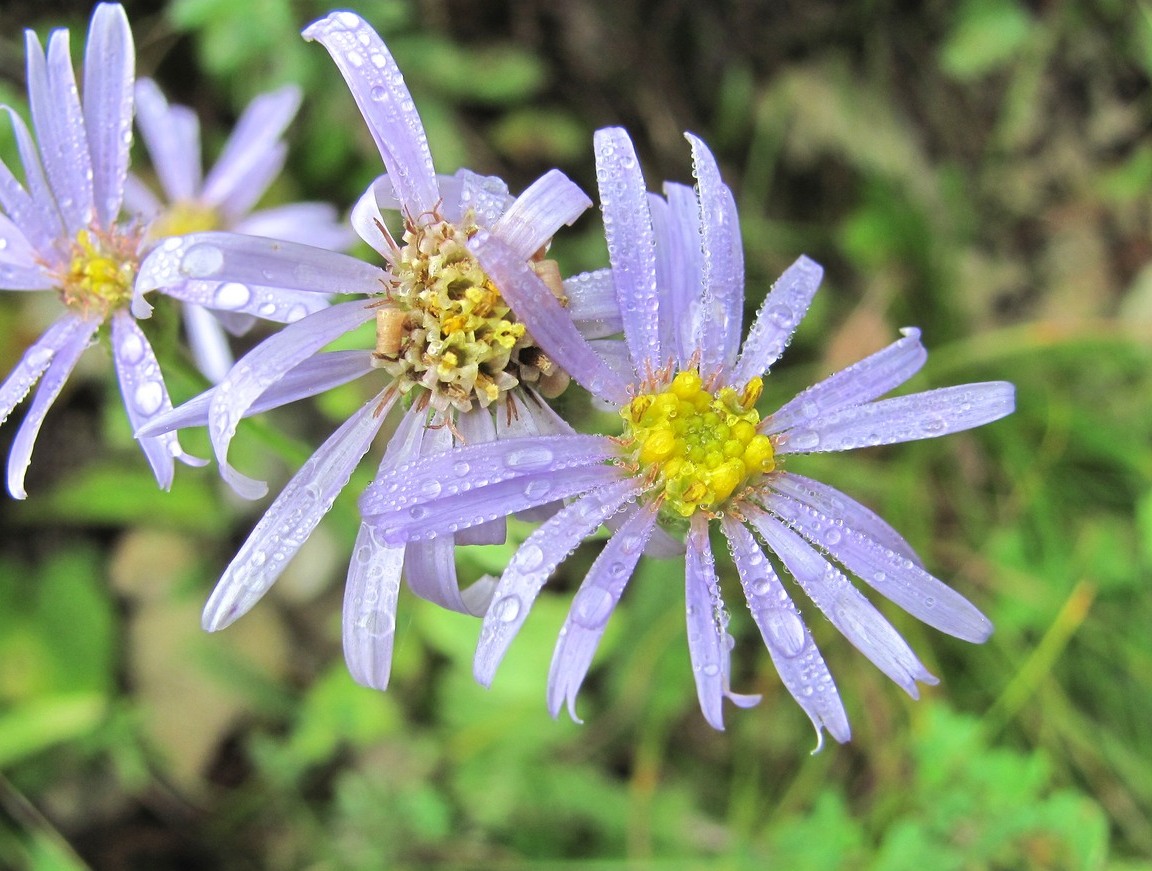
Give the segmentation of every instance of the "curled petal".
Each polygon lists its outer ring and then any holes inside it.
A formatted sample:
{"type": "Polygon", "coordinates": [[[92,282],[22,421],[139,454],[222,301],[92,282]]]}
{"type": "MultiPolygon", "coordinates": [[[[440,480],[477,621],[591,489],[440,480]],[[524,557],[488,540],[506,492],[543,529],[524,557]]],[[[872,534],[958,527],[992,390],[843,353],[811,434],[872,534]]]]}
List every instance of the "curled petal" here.
{"type": "Polygon", "coordinates": [[[592,203],[585,193],[559,170],[550,170],[527,188],[491,227],[492,233],[500,238],[511,250],[524,259],[530,258],[548,243],[560,227],[572,224],[592,203]]]}
{"type": "Polygon", "coordinates": [[[381,393],[366,404],[334,433],[299,470],[267,510],[224,573],[206,604],[202,618],[203,627],[210,632],[222,629],[247,612],[269,589],[327,512],[371,444],[395,398],[381,393]]]}
{"type": "Polygon", "coordinates": [[[575,710],[576,698],[606,625],[635,569],[656,520],[658,504],[654,501],[635,509],[617,533],[610,538],[588,572],[574,598],[554,651],[548,679],[548,705],[553,718],[558,715],[561,705],[566,702],[571,718],[579,723],[575,710]]]}
{"type": "Polygon", "coordinates": [[[345,660],[353,678],[358,684],[381,690],[386,689],[389,682],[396,623],[397,602],[405,554],[405,547],[390,547],[382,543],[371,526],[362,523],[355,542],[344,594],[342,622],[342,635],[345,660]]]}
{"type": "Polygon", "coordinates": [[[743,384],[752,378],[763,375],[782,354],[798,325],[805,315],[823,277],[823,267],[803,255],[785,271],[764,300],[751,327],[739,359],[730,379],[732,384],[743,384]]]}
{"type": "MultiPolygon", "coordinates": [[[[478,226],[492,228],[512,205],[515,199],[510,194],[506,183],[498,177],[482,175],[462,167],[453,176],[437,176],[441,196],[444,203],[444,217],[451,222],[459,222],[469,210],[473,213],[478,226]]],[[[538,245],[524,256],[534,253],[538,245]]],[[[546,239],[540,243],[545,244],[546,239]]]]}
{"type": "Polygon", "coordinates": [[[442,607],[473,616],[482,616],[489,607],[494,586],[494,580],[490,578],[481,579],[464,590],[460,588],[455,566],[455,542],[452,536],[441,536],[428,541],[410,542],[406,547],[406,575],[409,586],[415,594],[442,607]]]}
{"type": "Polygon", "coordinates": [[[224,379],[234,363],[234,359],[223,329],[218,320],[204,307],[193,303],[185,303],[182,310],[187,340],[197,368],[210,382],[217,383],[224,379]]]}
{"type": "Polygon", "coordinates": [[[740,522],[726,516],[721,522],[731,555],[738,571],[749,609],[785,687],[809,717],[817,733],[817,752],[822,745],[824,728],[841,744],[850,739],[850,728],[840,695],[826,664],[800,614],[751,533],[740,522]]]}

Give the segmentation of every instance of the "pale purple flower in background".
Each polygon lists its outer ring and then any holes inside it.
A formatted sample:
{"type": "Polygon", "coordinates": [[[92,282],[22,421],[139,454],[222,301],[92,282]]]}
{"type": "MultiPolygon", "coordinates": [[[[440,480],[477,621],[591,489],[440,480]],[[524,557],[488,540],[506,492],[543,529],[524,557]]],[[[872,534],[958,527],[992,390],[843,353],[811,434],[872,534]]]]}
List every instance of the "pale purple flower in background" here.
{"type": "MultiPolygon", "coordinates": [[[[161,189],[158,196],[133,173],[128,176],[124,205],[149,223],[147,243],[199,231],[222,230],[297,242],[334,250],[347,250],[356,238],[332,205],[318,202],[298,202],[252,211],[282,170],[288,150],[281,138],[300,106],[300,90],[292,85],[256,97],[242,113],[218,160],[205,177],[202,170],[200,133],[197,115],[188,107],[170,104],[151,78],[136,81],[136,120],[161,189]]],[[[328,296],[259,286],[191,279],[165,288],[165,294],[185,301],[182,310],[190,348],[200,371],[214,383],[221,380],[234,362],[221,324],[236,335],[245,332],[258,317],[275,322],[290,322],[328,305],[328,296]]]]}
{"type": "MultiPolygon", "coordinates": [[[[24,171],[24,184],[0,161],[0,290],[53,292],[61,301],[65,312],[28,350],[0,387],[0,423],[39,381],[39,385],[13,443],[7,467],[7,487],[15,498],[25,498],[24,478],[41,424],[81,355],[103,324],[109,323],[114,364],[130,422],[136,429],[172,407],[153,349],[128,309],[146,228],[136,220],[120,220],[132,136],[134,53],[132,34],[122,6],[100,3],[94,10],[86,43],[82,98],[71,63],[68,30],[55,30],[49,37],[46,53],[33,32],[26,32],[28,93],[35,140],[18,114],[6,106],[24,171]]],[[[174,474],[174,459],[194,465],[203,462],[183,452],[174,433],[139,440],[161,488],[169,488],[174,474]]]]}
{"type": "Polygon", "coordinates": [[[756,409],[765,373],[779,358],[817,289],[823,270],[804,256],[788,269],[766,298],[740,350],[744,266],[735,203],[704,143],[690,134],[698,190],[666,184],[666,199],[647,193],[632,144],[622,129],[605,129],[595,135],[598,177],[612,271],[630,360],[624,375],[585,342],[539,279],[495,235],[476,238],[472,250],[547,352],[594,396],[620,410],[624,432],[618,436],[560,434],[475,445],[396,463],[370,486],[361,499],[361,514],[384,546],[431,541],[555,499],[575,499],[526,538],[497,584],[481,630],[475,662],[475,678],[487,685],[545,581],[574,548],[606,522],[614,529],[576,593],[553,655],[547,698],[554,717],[565,703],[575,718],[575,700],[605,626],[658,523],[686,528],[686,604],[688,644],[699,702],[708,723],[720,730],[724,696],[745,707],[759,697],[738,696],[729,689],[730,637],[708,533],[713,520],[725,536],[746,600],[784,685],[812,720],[821,743],[824,728],[839,742],[851,736],[840,694],[798,610],[766,552],[771,554],[832,624],[889,677],[916,698],[917,682],[936,683],[901,636],[847,577],[851,573],[919,619],[944,632],[975,643],[987,639],[992,625],[971,603],[926,571],[909,545],[875,513],[829,486],[783,469],[788,455],[849,449],[935,437],[989,423],[1014,410],[1013,387],[1003,382],[968,384],[880,400],[918,371],[927,357],[915,328],[897,342],[806,390],[764,418],[756,409]]]}
{"type": "MultiPolygon", "coordinates": [[[[242,495],[257,499],[267,488],[235,471],[226,459],[239,419],[368,375],[379,379],[375,395],[318,449],[273,502],[222,576],[206,607],[202,624],[210,631],[224,628],[249,610],[271,586],[346,485],[400,396],[412,401],[385,449],[382,470],[461,444],[481,445],[508,438],[572,432],[541,399],[561,391],[569,380],[539,348],[467,248],[468,239],[483,231],[500,240],[509,259],[547,280],[550,295],[566,297],[565,321],[594,341],[620,330],[620,322],[607,270],[561,284],[554,264],[543,256],[554,233],[592,205],[587,196],[558,170],[545,174],[514,200],[501,180],[461,171],[450,177],[436,175],[420,118],[393,58],[372,28],[352,12],[337,12],[303,31],[326,47],[341,70],[377,144],[387,172],[370,187],[352,212],[355,230],[385,258],[387,269],[309,246],[223,233],[199,233],[165,243],[143,263],[136,293],[190,279],[262,284],[290,290],[358,296],[292,323],[241,358],[218,386],[141,433],[206,424],[224,478],[242,495]],[[323,351],[331,342],[372,320],[376,323],[375,347],[357,351],[323,351]],[[401,241],[388,232],[380,207],[400,210],[405,228],[401,241]]],[[[454,544],[502,542],[505,532],[503,519],[415,545],[386,545],[368,525],[360,528],[348,574],[342,634],[348,667],[357,682],[384,689],[389,679],[396,604],[402,572],[413,592],[446,607],[477,615],[485,612],[492,590],[491,578],[461,591],[455,571],[454,544]]]]}

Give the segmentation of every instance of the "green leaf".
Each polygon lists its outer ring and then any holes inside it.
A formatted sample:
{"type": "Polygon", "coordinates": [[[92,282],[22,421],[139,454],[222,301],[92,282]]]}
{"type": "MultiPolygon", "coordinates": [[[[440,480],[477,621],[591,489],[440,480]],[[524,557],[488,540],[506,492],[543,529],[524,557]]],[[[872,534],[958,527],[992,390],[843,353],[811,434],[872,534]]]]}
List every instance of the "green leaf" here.
{"type": "Polygon", "coordinates": [[[962,80],[974,79],[1008,64],[1016,57],[1031,35],[1032,23],[1030,16],[1013,0],[971,0],[960,8],[956,25],[942,49],[941,66],[945,71],[962,80]]]}
{"type": "Polygon", "coordinates": [[[94,693],[74,693],[34,699],[0,713],[0,769],[34,755],[54,745],[70,741],[90,733],[103,721],[107,707],[104,696],[94,693]]]}

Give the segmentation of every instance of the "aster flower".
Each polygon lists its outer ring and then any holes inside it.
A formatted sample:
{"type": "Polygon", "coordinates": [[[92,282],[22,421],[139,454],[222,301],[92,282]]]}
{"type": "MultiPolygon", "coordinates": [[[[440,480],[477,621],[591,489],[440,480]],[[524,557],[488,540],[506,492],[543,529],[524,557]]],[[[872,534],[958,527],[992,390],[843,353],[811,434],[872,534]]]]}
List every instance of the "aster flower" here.
{"type": "MultiPolygon", "coordinates": [[[[135,86],[136,120],[159,182],[159,196],[131,173],[128,178],[125,206],[148,223],[148,243],[197,231],[222,230],[299,242],[336,250],[346,250],[355,238],[329,203],[301,202],[252,211],[283,168],[288,148],[281,138],[300,106],[300,90],[290,85],[254,98],[240,117],[219,158],[205,178],[202,171],[199,125],[195,112],[184,106],[170,104],[152,79],[138,79],[135,86]]],[[[259,317],[276,322],[290,322],[328,305],[328,296],[233,283],[188,280],[165,289],[166,294],[184,301],[182,308],[189,344],[198,367],[214,384],[222,379],[234,361],[220,324],[240,335],[259,317]]]]}
{"type": "MultiPolygon", "coordinates": [[[[153,349],[128,309],[146,228],[134,220],[119,220],[132,138],[134,53],[131,32],[123,9],[117,4],[99,4],[92,15],[85,52],[82,102],[71,61],[68,30],[55,30],[49,38],[46,53],[32,31],[26,34],[28,90],[35,140],[19,116],[6,106],[24,171],[24,184],[0,161],[0,290],[47,291],[59,297],[65,312],[30,348],[0,387],[0,423],[36,384],[40,383],[12,445],[7,472],[7,487],[15,498],[25,498],[24,477],[41,424],[81,355],[105,323],[109,324],[114,363],[129,420],[137,428],[172,407],[153,349]]],[[[193,465],[201,462],[183,451],[174,433],[141,439],[141,446],[161,487],[171,486],[175,459],[193,465]]]]}
{"type": "MultiPolygon", "coordinates": [[[[227,451],[241,417],[311,395],[363,376],[376,379],[375,395],[319,448],[275,499],[223,575],[205,608],[202,624],[210,631],[224,628],[247,611],[266,592],[344,488],[394,405],[402,398],[408,407],[387,446],[382,470],[461,444],[481,445],[512,437],[572,432],[541,400],[562,390],[568,381],[505,303],[499,285],[479,266],[466,243],[481,231],[500,240],[510,259],[545,280],[549,295],[573,329],[594,340],[620,330],[607,271],[564,283],[545,252],[553,234],[592,205],[586,195],[560,172],[548,172],[514,200],[501,180],[462,171],[450,177],[436,175],[420,119],[394,60],[376,33],[353,12],[337,12],[305,29],[304,35],[326,46],[342,72],[378,146],[387,173],[371,186],[352,212],[354,228],[385,258],[387,268],[303,245],[223,233],[196,233],[164,244],[143,263],[137,293],[186,279],[256,283],[297,291],[357,296],[292,323],[241,358],[219,385],[142,433],[206,423],[223,477],[243,496],[258,498],[267,489],[228,465],[227,451]],[[375,346],[361,351],[324,352],[330,343],[371,320],[376,322],[375,346]],[[404,235],[397,241],[386,227],[380,207],[400,210],[404,235]]],[[[459,612],[483,614],[493,586],[489,580],[461,590],[454,570],[453,545],[503,541],[502,520],[410,546],[385,544],[371,528],[361,525],[348,575],[344,606],[344,647],[351,674],[361,683],[383,689],[388,683],[396,603],[402,572],[415,593],[459,612]]]]}
{"type": "Polygon", "coordinates": [[[595,136],[598,178],[610,259],[629,357],[624,367],[602,358],[575,331],[537,277],[495,236],[478,237],[472,245],[479,261],[549,354],[595,397],[619,409],[624,431],[619,436],[549,435],[470,446],[397,464],[370,485],[361,500],[361,513],[384,545],[429,541],[555,499],[574,499],[525,539],[498,582],[481,629],[474,676],[486,686],[548,577],[576,546],[605,522],[614,530],[577,591],[553,654],[547,700],[554,717],[565,703],[575,719],[575,701],[601,635],[647,543],[660,525],[686,529],[685,588],[688,643],[699,702],[708,723],[720,730],[724,696],[745,707],[758,698],[733,694],[729,687],[730,637],[708,533],[713,520],[727,541],[749,609],[785,686],[809,716],[822,743],[823,730],[845,742],[851,733],[838,690],[773,562],[778,562],[833,625],[889,677],[916,698],[918,682],[937,682],[894,628],[848,578],[850,573],[930,626],[968,641],[985,641],[992,626],[972,604],[926,571],[911,547],[875,513],[829,486],[785,470],[788,455],[849,449],[939,436],[995,421],[1013,411],[1013,387],[1005,382],[969,384],[886,399],[878,398],[909,379],[927,359],[916,329],[907,329],[897,342],[806,390],[766,417],[757,410],[765,373],[779,358],[817,289],[823,270],[804,256],[788,269],[766,298],[740,350],[743,266],[736,206],[705,144],[690,134],[698,190],[666,184],[666,199],[647,194],[633,147],[624,131],[607,128],[595,136]]]}

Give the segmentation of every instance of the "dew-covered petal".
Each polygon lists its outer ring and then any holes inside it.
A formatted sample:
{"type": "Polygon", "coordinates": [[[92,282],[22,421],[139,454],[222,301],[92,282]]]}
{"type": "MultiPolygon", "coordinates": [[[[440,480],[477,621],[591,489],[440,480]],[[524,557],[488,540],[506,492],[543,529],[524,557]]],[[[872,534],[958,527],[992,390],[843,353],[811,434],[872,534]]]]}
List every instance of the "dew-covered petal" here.
{"type": "Polygon", "coordinates": [[[0,409],[5,419],[12,406],[25,395],[38,376],[41,380],[31,403],[13,441],[8,461],[7,484],[10,494],[17,499],[27,498],[24,481],[36,439],[44,419],[100,323],[98,319],[87,319],[76,316],[67,316],[55,323],[24,356],[21,362],[0,389],[0,409]]]}
{"type": "Polygon", "coordinates": [[[84,120],[69,51],[69,33],[61,28],[49,36],[47,59],[34,33],[26,31],[26,45],[29,103],[44,169],[69,234],[74,234],[91,223],[93,213],[92,166],[84,120]]]}
{"type": "MultiPolygon", "coordinates": [[[[672,334],[675,343],[671,346],[678,368],[685,368],[696,350],[696,335],[700,301],[704,293],[703,280],[703,254],[701,250],[699,204],[695,189],[679,183],[665,182],[663,188],[667,201],[666,225],[657,236],[658,262],[666,259],[668,275],[660,276],[661,299],[660,310],[662,334],[672,334]]],[[[650,201],[659,198],[650,194],[650,201]]]]}
{"type": "Polygon", "coordinates": [[[268,185],[279,173],[283,160],[284,145],[279,140],[298,110],[301,99],[300,89],[292,84],[257,97],[250,102],[238,120],[218,160],[205,178],[200,198],[207,204],[220,207],[228,215],[242,214],[264,194],[268,185]],[[269,165],[275,166],[275,172],[268,172],[269,165]]]}
{"type": "Polygon", "coordinates": [[[395,190],[407,211],[414,219],[435,209],[440,196],[432,160],[422,124],[402,75],[386,46],[368,23],[351,11],[340,11],[312,24],[303,31],[305,39],[319,41],[330,53],[344,77],[376,143],[395,190]]]}
{"type": "MultiPolygon", "coordinates": [[[[280,381],[268,388],[245,412],[246,417],[317,395],[356,379],[374,370],[371,351],[348,350],[318,353],[304,360],[283,375],[280,381]]],[[[150,436],[193,426],[207,426],[214,390],[210,389],[165,414],[159,415],[138,431],[136,436],[150,436]]]]}
{"type": "Polygon", "coordinates": [[[903,338],[803,391],[775,412],[764,426],[763,431],[772,434],[798,426],[806,426],[844,408],[865,404],[874,400],[904,383],[922,368],[928,354],[920,342],[920,330],[906,327],[902,332],[903,338]]]}
{"type": "Polygon", "coordinates": [[[506,406],[498,412],[495,418],[497,437],[501,439],[509,439],[525,436],[574,435],[575,431],[554,409],[533,390],[527,389],[521,391],[514,391],[506,394],[506,406]]]}
{"type": "MultiPolygon", "coordinates": [[[[497,437],[496,424],[491,410],[474,405],[468,411],[458,414],[456,421],[456,428],[461,437],[457,444],[464,445],[479,444],[495,441],[497,437]]],[[[502,544],[506,539],[506,521],[502,518],[488,523],[480,524],[461,531],[455,536],[456,545],[479,545],[502,544]]],[[[507,413],[509,409],[497,405],[496,414],[507,413]]],[[[504,394],[506,397],[513,394],[504,394]]]]}
{"type": "MultiPolygon", "coordinates": [[[[126,411],[133,430],[138,430],[154,418],[171,410],[172,406],[162,373],[152,347],[135,321],[127,311],[121,310],[112,316],[111,333],[114,364],[126,411]]],[[[208,461],[185,453],[175,432],[138,439],[158,483],[163,490],[170,489],[174,475],[174,461],[178,460],[192,466],[203,466],[208,461]]]]}
{"type": "Polygon", "coordinates": [[[556,474],[571,469],[602,463],[618,455],[618,448],[610,438],[592,435],[569,435],[499,440],[455,448],[451,453],[420,457],[389,469],[389,474],[373,482],[360,499],[363,517],[404,512],[411,507],[441,499],[456,500],[468,492],[510,480],[515,481],[534,473],[556,474]]]}
{"type": "Polygon", "coordinates": [[[494,585],[491,579],[482,579],[463,591],[460,587],[455,565],[455,542],[453,536],[445,535],[426,541],[414,541],[407,544],[405,574],[409,586],[416,595],[450,610],[474,616],[482,616],[490,605],[494,585]]]}
{"type": "Polygon", "coordinates": [[[120,211],[129,160],[134,109],[133,88],[135,69],[135,54],[132,34],[123,7],[113,3],[100,3],[93,13],[85,50],[83,108],[93,172],[92,186],[97,219],[101,226],[112,227],[120,211]]]}
{"type": "Polygon", "coordinates": [[[722,707],[726,686],[728,652],[725,648],[725,638],[723,609],[713,557],[708,536],[708,520],[698,513],[693,517],[688,534],[685,564],[685,595],[688,644],[699,704],[707,722],[717,730],[724,730],[722,707]]]}
{"type": "Polygon", "coordinates": [[[474,241],[472,250],[483,268],[500,289],[502,295],[546,354],[574,379],[593,394],[619,407],[629,400],[629,385],[597,354],[580,334],[570,315],[523,259],[495,237],[480,233],[474,241]]]}
{"type": "Polygon", "coordinates": [[[741,336],[743,308],[744,272],[743,251],[737,210],[731,191],[723,182],[714,157],[703,141],[689,132],[686,137],[691,145],[699,202],[699,221],[702,262],[703,293],[700,302],[696,344],[701,352],[701,371],[727,370],[735,363],[741,336]]]}
{"type": "Polygon", "coordinates": [[[215,312],[231,315],[246,315],[278,323],[292,323],[330,306],[330,297],[325,294],[231,281],[188,280],[163,289],[164,294],[185,303],[211,309],[215,312]]]}
{"type": "Polygon", "coordinates": [[[913,698],[919,698],[917,681],[929,684],[938,683],[895,629],[865,597],[849,582],[848,578],[820,555],[798,535],[774,517],[758,511],[751,511],[748,518],[763,537],[766,544],[780,559],[808,596],[842,634],[886,675],[905,690],[913,698]]]}
{"type": "Polygon", "coordinates": [[[766,508],[887,598],[923,622],[941,631],[970,642],[979,643],[985,642],[992,632],[992,624],[972,603],[907,557],[886,547],[865,533],[803,502],[775,493],[765,498],[763,503],[766,508]]]}
{"type": "Polygon", "coordinates": [[[595,489],[559,511],[534,531],[517,550],[502,575],[494,592],[492,604],[486,613],[474,661],[474,676],[482,686],[490,686],[497,668],[513,639],[523,624],[541,588],[558,565],[586,538],[627,503],[634,500],[643,488],[643,484],[631,477],[595,489]]]}
{"type": "Polygon", "coordinates": [[[42,290],[54,288],[57,283],[48,272],[21,229],[4,215],[0,213],[0,290],[42,290]]]}
{"type": "Polygon", "coordinates": [[[563,289],[568,301],[567,311],[582,336],[587,339],[597,339],[621,333],[623,326],[610,269],[601,269],[579,274],[564,280],[563,289]]]}
{"type": "Polygon", "coordinates": [[[198,370],[212,383],[219,383],[227,374],[235,361],[224,331],[218,320],[205,307],[188,302],[182,308],[183,317],[188,344],[198,370]]]}
{"type": "Polygon", "coordinates": [[[222,629],[247,612],[272,585],[327,512],[371,444],[395,398],[385,391],[372,399],[338,428],[298,471],[264,514],[222,576],[204,609],[202,624],[208,632],[222,629]]]}
{"type": "Polygon", "coordinates": [[[373,309],[363,301],[354,301],[333,306],[294,323],[267,339],[243,357],[215,389],[209,411],[208,429],[222,477],[244,498],[258,498],[266,492],[266,485],[238,473],[227,461],[228,448],[239,421],[258,398],[270,387],[281,380],[286,373],[338,337],[375,317],[373,309]]]}
{"type": "Polygon", "coordinates": [[[773,438],[777,454],[837,451],[937,437],[983,425],[1007,416],[1014,410],[1014,386],[1006,382],[986,382],[960,385],[882,400],[865,405],[846,408],[803,426],[798,426],[773,438]]]}
{"type": "Polygon", "coordinates": [[[790,472],[777,471],[765,479],[768,489],[801,502],[830,517],[838,518],[846,525],[870,537],[884,547],[922,566],[923,562],[905,539],[875,512],[836,489],[813,479],[790,472]]]}
{"type": "Polygon", "coordinates": [[[47,252],[64,231],[61,217],[45,176],[36,146],[23,120],[10,107],[0,106],[9,119],[20,155],[27,189],[19,182],[5,163],[0,159],[0,205],[8,216],[16,223],[32,245],[42,252],[47,252]]]}
{"type": "Polygon", "coordinates": [[[502,240],[511,250],[524,259],[528,259],[548,244],[555,232],[563,226],[572,224],[592,203],[586,194],[562,172],[554,169],[547,172],[526,189],[521,194],[491,227],[491,232],[502,240]]]}
{"type": "Polygon", "coordinates": [[[823,268],[814,261],[802,255],[779,278],[763,302],[753,322],[739,359],[730,379],[733,384],[744,384],[752,378],[763,375],[780,356],[789,343],[796,328],[805,315],[823,277],[823,268]]]}
{"type": "Polygon", "coordinates": [[[381,541],[371,526],[362,522],[354,546],[344,593],[342,621],[342,636],[345,659],[351,676],[359,684],[380,690],[386,689],[389,683],[396,623],[397,602],[405,554],[405,547],[389,547],[381,541]]]}
{"type": "Polygon", "coordinates": [[[597,178],[609,257],[624,331],[634,369],[641,377],[660,368],[663,363],[659,324],[659,300],[656,278],[655,238],[644,179],[631,140],[622,128],[606,128],[594,132],[597,178]]]}
{"type": "Polygon", "coordinates": [[[169,201],[174,203],[193,200],[199,192],[202,176],[199,120],[195,112],[187,107],[169,104],[163,93],[152,79],[138,79],[135,87],[136,119],[154,170],[169,201]]]}
{"type": "Polygon", "coordinates": [[[740,578],[749,609],[785,687],[809,717],[817,733],[817,752],[823,744],[823,729],[827,730],[840,744],[850,740],[850,728],[840,695],[826,664],[800,614],[753,536],[742,523],[727,515],[722,520],[722,527],[740,578]]]}
{"type": "Polygon", "coordinates": [[[575,710],[576,698],[606,625],[635,569],[656,520],[659,503],[652,501],[635,509],[617,533],[610,538],[588,572],[574,598],[554,651],[548,679],[548,706],[553,717],[557,716],[562,705],[566,702],[570,716],[579,723],[575,710]]]}
{"type": "Polygon", "coordinates": [[[443,204],[443,217],[450,222],[459,222],[468,210],[473,213],[478,227],[492,228],[500,218],[511,206],[514,201],[505,182],[500,177],[479,174],[463,167],[451,176],[436,176],[443,204]]]}
{"type": "Polygon", "coordinates": [[[355,235],[341,219],[335,207],[330,204],[321,202],[297,202],[262,210],[249,214],[234,225],[232,231],[247,235],[260,236],[307,244],[315,247],[333,250],[347,250],[355,243],[355,235]]]}

